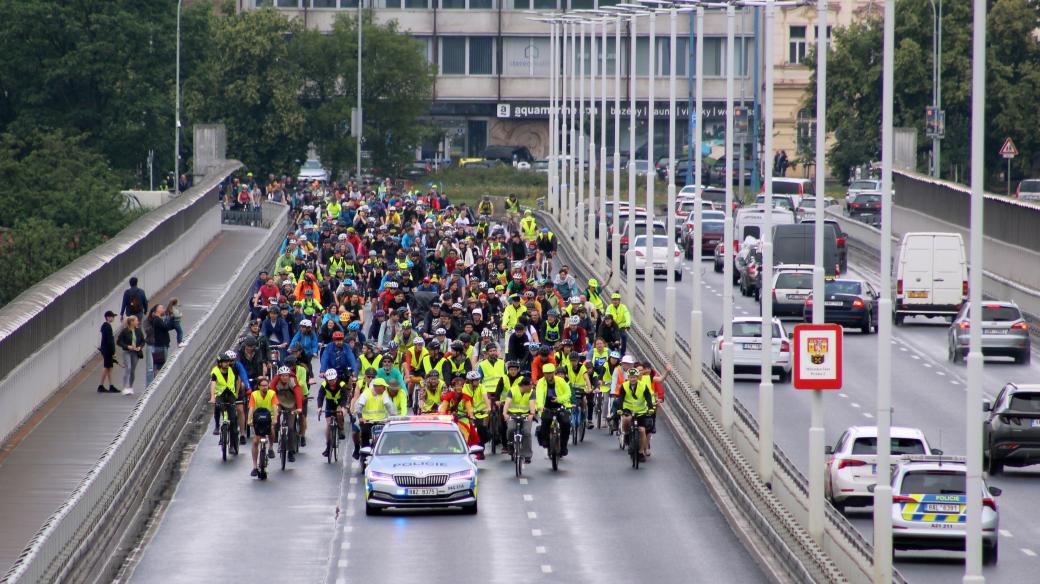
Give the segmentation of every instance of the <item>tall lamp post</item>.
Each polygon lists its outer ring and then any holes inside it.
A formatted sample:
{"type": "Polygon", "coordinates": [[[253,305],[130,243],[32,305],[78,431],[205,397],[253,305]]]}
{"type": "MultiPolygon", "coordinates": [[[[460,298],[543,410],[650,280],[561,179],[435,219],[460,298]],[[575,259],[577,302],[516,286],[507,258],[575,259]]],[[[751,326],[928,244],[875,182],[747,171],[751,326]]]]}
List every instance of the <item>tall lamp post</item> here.
{"type": "Polygon", "coordinates": [[[362,93],[363,69],[362,46],[363,48],[363,6],[364,0],[358,0],[358,14],[357,18],[358,36],[357,60],[358,64],[357,81],[357,120],[356,143],[356,174],[359,186],[361,179],[361,166],[363,134],[363,116],[362,93]]]}
{"type": "Polygon", "coordinates": [[[181,105],[180,76],[181,36],[181,15],[182,1],[178,0],[177,4],[176,27],[176,31],[175,100],[175,149],[174,196],[180,196],[180,141],[181,121],[180,117],[181,105]]]}
{"type": "Polygon", "coordinates": [[[942,0],[930,0],[933,14],[933,109],[937,125],[932,130],[932,176],[940,178],[940,163],[941,135],[938,131],[938,123],[941,119],[941,64],[942,42],[942,0]]]}
{"type": "Polygon", "coordinates": [[[613,236],[609,237],[610,255],[610,274],[620,280],[620,233],[617,233],[620,202],[620,184],[621,162],[620,156],[621,98],[621,35],[624,22],[623,17],[628,11],[614,6],[600,8],[601,12],[614,15],[615,62],[614,79],[614,106],[613,191],[613,223],[611,230],[613,236]]]}

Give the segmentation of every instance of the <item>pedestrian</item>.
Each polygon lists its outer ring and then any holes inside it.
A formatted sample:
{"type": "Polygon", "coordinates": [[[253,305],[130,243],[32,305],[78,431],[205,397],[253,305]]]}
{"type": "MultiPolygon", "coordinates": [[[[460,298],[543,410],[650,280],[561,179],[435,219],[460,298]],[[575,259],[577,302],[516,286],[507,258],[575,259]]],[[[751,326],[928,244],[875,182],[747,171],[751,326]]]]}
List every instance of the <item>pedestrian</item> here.
{"type": "Polygon", "coordinates": [[[786,176],[786,173],[789,166],[789,162],[787,154],[785,150],[780,150],[779,167],[779,176],[783,177],[786,176]]]}
{"type": "Polygon", "coordinates": [[[150,359],[146,364],[146,384],[150,384],[167,359],[170,342],[169,332],[173,328],[164,305],[158,304],[153,307],[149,313],[146,336],[146,343],[149,349],[150,359]]]}
{"type": "Polygon", "coordinates": [[[144,291],[138,287],[138,278],[136,276],[129,278],[129,287],[124,291],[122,299],[121,309],[119,314],[121,323],[125,317],[136,316],[139,323],[144,319],[144,316],[148,309],[147,297],[144,291]]]}
{"type": "Polygon", "coordinates": [[[184,334],[182,326],[182,322],[183,314],[179,303],[179,299],[175,297],[176,298],[171,298],[167,307],[172,328],[176,333],[177,343],[179,348],[182,348],[186,346],[186,341],[184,341],[184,334]]]}
{"type": "Polygon", "coordinates": [[[124,376],[124,387],[122,391],[123,395],[134,395],[133,385],[135,381],[135,372],[138,360],[144,357],[142,349],[143,343],[142,333],[139,329],[139,319],[135,316],[131,315],[124,320],[125,328],[120,332],[116,343],[123,351],[125,371],[124,376]]]}
{"type": "Polygon", "coordinates": [[[112,371],[115,362],[116,346],[114,332],[111,324],[117,315],[109,309],[104,314],[104,321],[100,328],[101,340],[100,338],[99,351],[102,355],[103,363],[103,367],[97,391],[101,393],[107,392],[118,393],[118,389],[114,387],[112,377],[112,371]],[[106,390],[105,382],[107,378],[108,385],[106,390]]]}

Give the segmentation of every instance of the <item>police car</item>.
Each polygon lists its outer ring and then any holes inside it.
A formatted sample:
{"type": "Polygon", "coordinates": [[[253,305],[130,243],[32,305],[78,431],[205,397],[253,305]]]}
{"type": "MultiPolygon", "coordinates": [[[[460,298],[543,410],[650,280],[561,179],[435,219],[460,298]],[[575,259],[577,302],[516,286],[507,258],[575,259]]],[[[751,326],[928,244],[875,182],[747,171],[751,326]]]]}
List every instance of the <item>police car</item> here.
{"type": "Polygon", "coordinates": [[[366,501],[366,515],[377,515],[386,509],[458,507],[468,514],[477,514],[477,496],[478,470],[472,459],[473,455],[484,450],[479,446],[467,447],[465,440],[451,416],[429,415],[431,416],[391,417],[374,445],[361,450],[370,457],[365,475],[366,501]]]}
{"type": "MultiPolygon", "coordinates": [[[[966,466],[964,457],[932,456],[908,456],[897,466],[893,481],[893,494],[892,513],[894,550],[964,550],[966,535],[966,466]]],[[[996,564],[998,557],[998,541],[999,515],[995,498],[1001,494],[1000,488],[983,486],[982,531],[984,564],[996,564]]]]}

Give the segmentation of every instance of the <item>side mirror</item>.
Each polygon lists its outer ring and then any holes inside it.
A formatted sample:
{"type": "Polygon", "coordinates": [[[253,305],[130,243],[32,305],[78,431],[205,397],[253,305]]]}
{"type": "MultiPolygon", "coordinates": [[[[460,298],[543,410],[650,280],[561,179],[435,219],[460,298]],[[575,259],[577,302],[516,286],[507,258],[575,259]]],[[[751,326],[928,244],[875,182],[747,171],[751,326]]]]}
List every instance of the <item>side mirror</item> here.
{"type": "Polygon", "coordinates": [[[714,330],[711,330],[707,331],[706,336],[709,338],[716,338],[718,335],[718,331],[714,330]]]}
{"type": "Polygon", "coordinates": [[[988,412],[992,411],[992,403],[990,400],[986,399],[987,400],[983,400],[982,408],[984,412],[988,412]]]}
{"type": "Polygon", "coordinates": [[[361,456],[371,456],[372,452],[372,448],[367,446],[366,447],[362,447],[359,451],[361,456]]]}
{"type": "Polygon", "coordinates": [[[932,449],[932,455],[942,455],[944,454],[943,450],[939,449],[932,449]]]}
{"type": "Polygon", "coordinates": [[[469,446],[469,454],[473,455],[475,454],[479,454],[484,452],[484,447],[479,445],[469,446]]]}
{"type": "Polygon", "coordinates": [[[826,446],[825,447],[825,451],[824,451],[826,455],[833,455],[834,453],[833,447],[829,445],[828,445],[826,446]]]}
{"type": "Polygon", "coordinates": [[[988,491],[992,496],[997,497],[1001,495],[1003,490],[997,487],[991,486],[989,488],[988,486],[988,491]]]}
{"type": "Polygon", "coordinates": [[[877,485],[875,484],[870,484],[872,485],[868,485],[867,488],[868,492],[873,493],[874,493],[877,485]]]}

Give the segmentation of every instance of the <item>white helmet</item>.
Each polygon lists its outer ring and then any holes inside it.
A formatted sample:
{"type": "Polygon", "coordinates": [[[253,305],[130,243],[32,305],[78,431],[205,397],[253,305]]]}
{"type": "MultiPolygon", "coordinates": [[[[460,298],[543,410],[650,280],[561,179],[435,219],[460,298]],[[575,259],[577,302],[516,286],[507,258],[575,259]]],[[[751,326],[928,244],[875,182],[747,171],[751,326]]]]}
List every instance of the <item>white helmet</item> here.
{"type": "Polygon", "coordinates": [[[305,319],[300,322],[300,326],[303,327],[309,327],[307,328],[313,327],[313,325],[312,321],[308,319],[305,319]]]}
{"type": "Polygon", "coordinates": [[[469,380],[479,380],[480,378],[480,372],[470,370],[466,375],[466,379],[469,380]]]}
{"type": "Polygon", "coordinates": [[[291,375],[292,373],[291,369],[287,366],[282,365],[284,366],[279,367],[277,371],[278,376],[279,375],[291,375]]]}
{"type": "Polygon", "coordinates": [[[581,321],[580,317],[576,315],[572,315],[574,316],[569,317],[568,322],[571,325],[579,325],[581,321]]]}
{"type": "Polygon", "coordinates": [[[324,376],[327,381],[333,381],[337,379],[338,375],[336,369],[329,369],[325,371],[324,376]]]}

